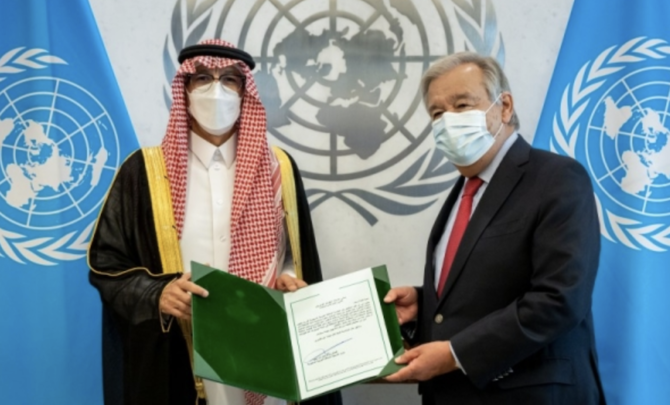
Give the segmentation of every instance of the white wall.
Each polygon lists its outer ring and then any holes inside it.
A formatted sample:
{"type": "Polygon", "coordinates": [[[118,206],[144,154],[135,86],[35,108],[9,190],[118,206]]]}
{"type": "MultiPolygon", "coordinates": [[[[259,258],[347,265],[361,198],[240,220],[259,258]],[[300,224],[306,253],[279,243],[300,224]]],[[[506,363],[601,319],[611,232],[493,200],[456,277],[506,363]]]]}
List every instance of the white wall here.
{"type": "MultiPolygon", "coordinates": [[[[172,26],[172,12],[177,0],[90,0],[96,18],[136,132],[142,145],[159,144],[169,116],[162,97],[166,83],[163,61],[163,50],[172,26]]],[[[418,214],[402,217],[376,212],[379,221],[372,227],[349,207],[334,198],[329,200],[312,211],[325,276],[329,277],[377,264],[387,263],[394,285],[419,284],[422,279],[425,242],[433,220],[447,193],[443,193],[436,204],[418,214]]],[[[511,82],[516,108],[521,120],[521,135],[532,142],[573,0],[540,1],[536,0],[491,0],[499,30],[505,46],[505,69],[511,82]]],[[[357,386],[344,391],[346,404],[386,403],[391,404],[420,404],[415,385],[390,386],[383,384],[357,386]]],[[[318,7],[322,0],[311,0],[305,7],[318,7]]],[[[343,6],[354,4],[354,0],[340,0],[343,6]]],[[[221,1],[216,5],[220,10],[227,2],[221,1]]],[[[307,188],[317,183],[306,179],[307,188]]],[[[207,31],[211,36],[214,31],[212,26],[207,31]]],[[[227,30],[234,37],[233,29],[227,30]]]]}

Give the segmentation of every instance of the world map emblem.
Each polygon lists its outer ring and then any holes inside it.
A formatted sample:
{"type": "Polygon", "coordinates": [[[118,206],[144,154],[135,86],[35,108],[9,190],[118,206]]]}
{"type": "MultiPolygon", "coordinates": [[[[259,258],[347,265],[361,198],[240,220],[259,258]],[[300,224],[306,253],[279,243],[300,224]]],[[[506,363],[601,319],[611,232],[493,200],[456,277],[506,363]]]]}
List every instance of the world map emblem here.
{"type": "Polygon", "coordinates": [[[0,141],[2,159],[0,163],[0,254],[20,263],[30,262],[43,265],[53,265],[61,261],[75,260],[85,257],[89,237],[109,183],[119,165],[119,146],[114,125],[106,109],[94,95],[73,81],[58,77],[36,75],[34,71],[52,64],[68,64],[63,59],[47,54],[45,50],[17,48],[5,54],[0,60],[0,141]]]}
{"type": "Polygon", "coordinates": [[[670,68],[667,63],[670,47],[665,40],[640,37],[607,49],[583,66],[574,81],[566,87],[561,100],[561,112],[554,115],[554,130],[551,146],[553,150],[576,158],[582,162],[590,173],[595,186],[595,196],[598,204],[601,223],[601,232],[607,239],[637,250],[666,251],[670,245],[670,212],[668,208],[670,200],[670,79],[670,68]]]}
{"type": "MultiPolygon", "coordinates": [[[[459,176],[454,168],[434,146],[429,118],[424,109],[420,86],[421,74],[439,57],[461,50],[469,49],[504,60],[504,47],[491,1],[461,0],[438,2],[426,0],[404,1],[395,0],[311,1],[200,1],[178,0],[173,11],[171,32],[165,42],[164,61],[167,83],[174,77],[176,55],[182,48],[207,37],[224,38],[253,55],[257,65],[254,75],[267,113],[270,142],[288,150],[298,162],[312,209],[333,198],[345,203],[372,225],[377,222],[379,212],[395,215],[412,215],[430,207],[459,176]]],[[[165,99],[169,105],[169,87],[165,86],[165,99]]]]}

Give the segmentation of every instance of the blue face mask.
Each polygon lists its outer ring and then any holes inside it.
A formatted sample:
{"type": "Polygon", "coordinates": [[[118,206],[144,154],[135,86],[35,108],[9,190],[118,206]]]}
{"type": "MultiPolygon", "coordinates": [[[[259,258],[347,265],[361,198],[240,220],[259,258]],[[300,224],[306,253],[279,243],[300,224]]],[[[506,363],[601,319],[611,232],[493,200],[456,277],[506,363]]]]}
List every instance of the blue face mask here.
{"type": "Polygon", "coordinates": [[[472,110],[458,113],[448,112],[444,113],[432,123],[434,136],[437,148],[441,150],[454,165],[461,166],[468,166],[478,161],[492,146],[496,137],[503,128],[502,122],[495,135],[491,135],[487,127],[486,114],[500,97],[500,94],[486,111],[472,110]]]}

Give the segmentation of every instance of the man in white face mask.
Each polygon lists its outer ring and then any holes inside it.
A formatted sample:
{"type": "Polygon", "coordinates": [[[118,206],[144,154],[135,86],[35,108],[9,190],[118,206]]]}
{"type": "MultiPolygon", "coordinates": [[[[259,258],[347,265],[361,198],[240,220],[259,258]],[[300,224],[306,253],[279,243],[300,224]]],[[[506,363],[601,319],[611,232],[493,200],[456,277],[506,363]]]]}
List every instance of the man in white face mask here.
{"type": "MultiPolygon", "coordinates": [[[[271,149],[267,141],[265,112],[251,72],[256,65],[250,55],[222,40],[209,40],[182,50],[179,56],[180,66],[174,79],[172,90],[173,101],[167,131],[160,147],[144,148],[130,156],[120,169],[101,212],[89,251],[90,279],[101,295],[104,313],[103,338],[105,404],[208,404],[212,405],[285,404],[282,400],[193,377],[190,355],[192,351],[191,316],[191,295],[207,297],[211,294],[190,281],[190,262],[195,261],[283,291],[291,291],[321,280],[320,265],[306,199],[297,167],[285,152],[271,149]]],[[[339,405],[342,401],[337,393],[309,401],[319,405],[339,405]]],[[[272,339],[272,336],[240,336],[242,340],[272,339]]],[[[254,372],[260,364],[234,364],[254,372]]],[[[242,333],[231,328],[230,335],[242,333]]]]}
{"type": "Polygon", "coordinates": [[[194,133],[213,144],[219,146],[226,142],[236,131],[235,125],[240,115],[241,99],[244,89],[244,76],[239,67],[235,64],[222,69],[209,69],[200,65],[196,67],[196,73],[187,76],[187,92],[188,110],[191,117],[191,127],[194,133]]]}
{"type": "Polygon", "coordinates": [[[495,60],[468,52],[446,56],[431,66],[422,79],[424,100],[431,118],[436,145],[461,174],[438,216],[429,238],[423,286],[394,288],[386,298],[386,302],[395,302],[398,316],[414,347],[396,360],[406,368],[387,378],[392,381],[419,380],[424,404],[603,404],[604,400],[597,365],[591,309],[591,298],[598,265],[600,242],[598,219],[590,180],[584,168],[576,160],[532,148],[516,131],[519,125],[507,79],[495,60]]]}

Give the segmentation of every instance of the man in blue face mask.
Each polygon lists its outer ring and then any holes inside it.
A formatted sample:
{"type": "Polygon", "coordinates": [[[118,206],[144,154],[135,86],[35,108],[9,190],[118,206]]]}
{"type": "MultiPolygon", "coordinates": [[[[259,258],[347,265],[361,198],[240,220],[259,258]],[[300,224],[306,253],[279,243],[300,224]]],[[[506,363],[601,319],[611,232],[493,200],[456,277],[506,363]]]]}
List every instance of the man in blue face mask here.
{"type": "Polygon", "coordinates": [[[437,146],[456,167],[461,174],[439,214],[429,238],[423,286],[394,288],[386,297],[386,302],[395,302],[400,321],[412,336],[413,348],[396,360],[406,368],[387,378],[392,382],[418,380],[424,404],[603,404],[604,400],[598,372],[591,309],[591,298],[598,265],[600,239],[597,213],[590,180],[584,168],[576,160],[532,148],[517,132],[519,125],[507,79],[494,59],[471,53],[460,53],[440,59],[423,75],[422,88],[427,109],[433,121],[433,132],[437,146]]]}

